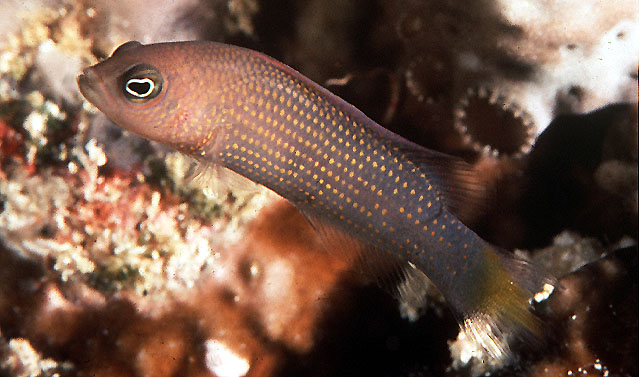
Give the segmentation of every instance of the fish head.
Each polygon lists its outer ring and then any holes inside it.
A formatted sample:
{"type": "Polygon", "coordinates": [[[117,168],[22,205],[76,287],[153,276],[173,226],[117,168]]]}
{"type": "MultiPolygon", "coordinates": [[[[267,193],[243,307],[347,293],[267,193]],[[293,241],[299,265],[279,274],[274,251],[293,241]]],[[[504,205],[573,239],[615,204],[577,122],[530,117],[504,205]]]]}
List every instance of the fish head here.
{"type": "Polygon", "coordinates": [[[118,125],[141,136],[167,145],[184,153],[199,157],[215,138],[218,126],[222,123],[222,111],[216,111],[216,104],[221,102],[215,96],[218,91],[214,90],[223,84],[215,80],[225,77],[217,72],[215,55],[210,49],[215,49],[216,45],[193,42],[186,43],[164,43],[145,45],[132,40],[120,46],[105,60],[84,70],[77,78],[79,88],[84,97],[118,125]]]}

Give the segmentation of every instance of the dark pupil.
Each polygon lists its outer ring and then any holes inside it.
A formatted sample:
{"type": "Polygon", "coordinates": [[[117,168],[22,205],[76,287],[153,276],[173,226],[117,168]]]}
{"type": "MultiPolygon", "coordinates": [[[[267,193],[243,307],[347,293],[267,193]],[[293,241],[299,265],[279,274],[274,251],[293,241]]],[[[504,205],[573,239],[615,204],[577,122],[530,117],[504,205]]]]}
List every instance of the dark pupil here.
{"type": "Polygon", "coordinates": [[[129,83],[128,84],[128,89],[133,92],[136,93],[141,96],[145,96],[149,94],[151,87],[150,83],[146,82],[131,82],[129,83]]]}

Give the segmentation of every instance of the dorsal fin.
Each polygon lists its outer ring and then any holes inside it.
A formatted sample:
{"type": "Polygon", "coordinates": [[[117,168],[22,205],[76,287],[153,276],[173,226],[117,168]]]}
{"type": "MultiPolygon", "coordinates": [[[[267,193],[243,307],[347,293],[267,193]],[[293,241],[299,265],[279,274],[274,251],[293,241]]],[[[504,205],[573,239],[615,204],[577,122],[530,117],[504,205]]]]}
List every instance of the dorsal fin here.
{"type": "Polygon", "coordinates": [[[389,293],[399,301],[401,311],[404,316],[411,320],[416,320],[426,304],[426,294],[431,286],[431,282],[425,274],[405,259],[401,258],[391,250],[385,250],[348,233],[340,227],[333,224],[329,221],[311,215],[305,211],[301,211],[317,232],[328,251],[336,253],[344,253],[351,258],[352,263],[358,270],[374,280],[380,287],[389,293]]]}
{"type": "Polygon", "coordinates": [[[460,158],[431,150],[418,145],[398,136],[391,138],[393,147],[400,151],[416,165],[439,190],[442,200],[445,204],[446,208],[465,224],[470,224],[487,211],[493,198],[492,192],[477,169],[460,158]]]}
{"type": "Polygon", "coordinates": [[[492,197],[491,192],[479,173],[473,166],[458,158],[444,154],[426,150],[426,152],[415,158],[414,163],[418,163],[421,168],[428,166],[434,175],[432,179],[439,188],[441,195],[447,209],[451,212],[461,221],[466,224],[470,224],[488,210],[492,197]]]}

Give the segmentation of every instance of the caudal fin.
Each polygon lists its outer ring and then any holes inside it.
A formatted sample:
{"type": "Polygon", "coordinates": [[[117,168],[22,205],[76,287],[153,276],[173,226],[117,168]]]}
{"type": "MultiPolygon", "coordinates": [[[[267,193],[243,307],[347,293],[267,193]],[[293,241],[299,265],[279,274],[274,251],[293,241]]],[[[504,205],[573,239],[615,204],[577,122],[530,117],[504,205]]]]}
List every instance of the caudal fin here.
{"type": "Polygon", "coordinates": [[[482,347],[491,358],[503,364],[509,361],[512,357],[511,345],[516,341],[531,345],[541,344],[545,335],[545,327],[543,322],[530,310],[532,301],[549,295],[553,290],[555,281],[538,268],[527,261],[497,250],[488,250],[491,274],[480,288],[481,295],[475,301],[474,305],[462,313],[461,326],[466,336],[482,347]]]}

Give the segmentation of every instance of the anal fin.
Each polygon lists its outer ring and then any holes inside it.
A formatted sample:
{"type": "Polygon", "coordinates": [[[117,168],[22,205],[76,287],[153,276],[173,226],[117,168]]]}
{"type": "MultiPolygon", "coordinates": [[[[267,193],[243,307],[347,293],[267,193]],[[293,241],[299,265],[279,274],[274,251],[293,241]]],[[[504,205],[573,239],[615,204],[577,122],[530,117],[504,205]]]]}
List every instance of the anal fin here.
{"type": "Polygon", "coordinates": [[[426,275],[407,260],[399,256],[392,250],[387,250],[349,233],[329,220],[319,219],[305,212],[301,211],[320,236],[328,252],[347,254],[356,270],[371,278],[384,290],[398,300],[402,316],[412,321],[417,320],[426,305],[426,295],[432,284],[426,275]]]}

